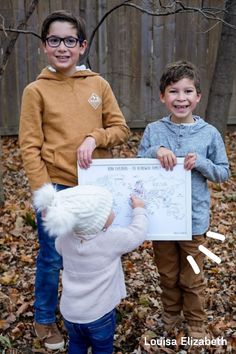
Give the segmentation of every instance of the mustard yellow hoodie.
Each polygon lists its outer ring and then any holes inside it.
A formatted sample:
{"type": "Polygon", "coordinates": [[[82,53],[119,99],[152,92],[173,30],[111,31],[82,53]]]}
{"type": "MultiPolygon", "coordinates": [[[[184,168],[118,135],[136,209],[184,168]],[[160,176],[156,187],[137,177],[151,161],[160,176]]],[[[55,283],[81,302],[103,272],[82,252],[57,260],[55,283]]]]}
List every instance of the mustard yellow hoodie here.
{"type": "Polygon", "coordinates": [[[77,161],[76,150],[87,136],[93,136],[96,141],[96,148],[93,154],[93,158],[107,158],[111,156],[109,148],[122,143],[126,141],[129,135],[129,129],[121,112],[108,82],[96,73],[89,70],[80,70],[70,77],[66,77],[45,67],[37,78],[37,80],[28,85],[23,92],[20,121],[19,140],[25,170],[32,190],[38,189],[45,183],[52,182],[72,186],[77,185],[77,161]]]}

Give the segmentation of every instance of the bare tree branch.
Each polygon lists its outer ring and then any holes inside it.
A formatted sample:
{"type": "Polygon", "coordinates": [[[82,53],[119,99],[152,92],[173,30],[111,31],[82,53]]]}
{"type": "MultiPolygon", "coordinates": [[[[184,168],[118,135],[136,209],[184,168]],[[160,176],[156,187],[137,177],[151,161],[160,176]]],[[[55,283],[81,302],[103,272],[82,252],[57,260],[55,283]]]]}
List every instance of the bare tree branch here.
{"type": "MultiPolygon", "coordinates": [[[[121,3],[115,6],[105,13],[97,25],[94,29],[88,41],[88,47],[86,52],[84,56],[84,61],[90,68],[89,56],[92,44],[96,33],[102,24],[109,15],[116,10],[124,6],[129,7],[135,8],[137,10],[152,16],[167,16],[182,13],[198,13],[208,20],[215,21],[217,23],[210,27],[206,32],[208,32],[217,25],[221,23],[231,28],[236,30],[236,26],[224,20],[224,14],[230,11],[229,7],[222,8],[212,7],[204,7],[204,1],[202,1],[201,7],[195,7],[184,5],[181,0],[171,0],[168,4],[164,5],[162,0],[158,1],[160,9],[156,11],[150,11],[142,7],[131,2],[131,0],[126,0],[121,3]]],[[[15,42],[18,37],[19,33],[31,34],[41,39],[40,35],[32,31],[28,30],[22,30],[31,14],[32,8],[34,9],[37,5],[39,0],[32,0],[30,7],[25,19],[16,29],[4,27],[4,18],[0,15],[3,20],[3,24],[0,27],[0,31],[4,31],[6,36],[6,32],[14,32],[17,34],[12,39],[8,46],[5,56],[9,57],[9,49],[14,47],[15,42]],[[29,16],[27,19],[27,15],[29,16]]],[[[0,78],[5,68],[3,61],[3,68],[0,68],[0,78]]]]}
{"type": "MultiPolygon", "coordinates": [[[[175,0],[173,3],[171,6],[162,6],[163,8],[168,9],[173,7],[172,5],[177,5],[179,5],[179,8],[174,9],[171,11],[167,11],[165,12],[161,11],[155,12],[149,11],[135,4],[131,3],[124,3],[123,6],[129,6],[135,8],[140,11],[149,15],[154,16],[166,16],[180,13],[184,13],[188,12],[190,13],[197,12],[201,14],[204,17],[210,20],[219,21],[230,27],[236,30],[236,26],[232,25],[228,23],[221,17],[216,16],[215,12],[213,12],[213,9],[210,9],[194,7],[185,6],[181,1],[175,0]]],[[[224,13],[223,9],[222,11],[222,15],[224,13]]],[[[219,14],[219,9],[217,9],[217,10],[219,14]]]]}
{"type": "MultiPolygon", "coordinates": [[[[3,27],[1,24],[0,31],[4,32],[7,38],[7,32],[13,32],[21,34],[21,33],[24,34],[30,34],[35,36],[41,40],[41,36],[35,32],[34,31],[26,30],[22,30],[10,28],[3,27]]],[[[1,14],[0,16],[2,17],[1,14]]]]}
{"type": "Polygon", "coordinates": [[[118,5],[117,5],[107,12],[105,14],[101,19],[97,25],[94,30],[93,30],[88,42],[88,47],[85,56],[84,56],[86,64],[91,68],[90,62],[89,61],[89,57],[91,45],[95,36],[96,33],[99,28],[107,17],[114,11],[119,8],[123,6],[131,0],[125,0],[125,1],[118,5]]]}
{"type": "Polygon", "coordinates": [[[0,16],[2,19],[2,26],[1,24],[2,30],[3,30],[6,37],[7,37],[7,33],[5,29],[5,21],[4,17],[0,14],[0,16]]]}
{"type": "Polygon", "coordinates": [[[217,22],[207,29],[208,30],[202,31],[197,31],[197,33],[205,34],[208,33],[214,28],[221,24],[221,22],[219,21],[217,22]]]}
{"type": "MultiPolygon", "coordinates": [[[[12,36],[7,46],[3,57],[2,62],[0,69],[0,80],[1,78],[7,65],[9,58],[14,47],[17,39],[20,33],[24,33],[24,30],[22,30],[26,25],[30,17],[34,11],[39,1],[40,0],[32,0],[30,4],[27,12],[24,19],[18,25],[16,30],[11,30],[11,32],[15,32],[12,36]]],[[[0,30],[7,31],[7,29],[5,28],[0,28],[0,30]]],[[[4,23],[4,21],[2,25],[3,27],[4,23]]]]}
{"type": "Polygon", "coordinates": [[[223,16],[230,9],[226,8],[218,8],[214,7],[212,8],[208,7],[204,8],[203,5],[203,1],[201,7],[193,7],[184,5],[181,0],[172,0],[166,5],[163,4],[162,0],[159,1],[160,10],[154,11],[150,11],[129,1],[131,0],[126,0],[107,11],[103,16],[93,31],[89,39],[88,43],[88,47],[86,52],[84,58],[85,63],[91,68],[89,60],[89,56],[91,47],[96,33],[104,21],[111,13],[119,8],[124,6],[128,7],[132,7],[142,12],[152,16],[167,16],[176,14],[181,13],[198,13],[204,17],[208,20],[216,21],[216,24],[211,27],[208,31],[215,26],[220,23],[222,23],[227,26],[228,26],[236,31],[236,26],[229,23],[224,20],[223,16]],[[222,17],[219,17],[220,14],[222,17]]]}

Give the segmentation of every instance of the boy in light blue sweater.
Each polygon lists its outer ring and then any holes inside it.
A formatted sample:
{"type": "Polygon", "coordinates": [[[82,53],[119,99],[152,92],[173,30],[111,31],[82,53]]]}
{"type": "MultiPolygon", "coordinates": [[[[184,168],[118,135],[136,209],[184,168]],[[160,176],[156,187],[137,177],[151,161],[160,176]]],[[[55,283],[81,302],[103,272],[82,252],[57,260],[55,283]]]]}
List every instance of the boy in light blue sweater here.
{"type": "Polygon", "coordinates": [[[146,158],[157,158],[160,162],[162,167],[168,170],[173,169],[177,162],[176,157],[184,157],[184,168],[192,171],[192,241],[154,241],[153,245],[156,265],[160,274],[161,287],[163,291],[162,300],[164,309],[163,318],[164,327],[167,332],[171,330],[179,323],[181,311],[187,322],[189,336],[197,338],[205,338],[204,322],[205,318],[204,303],[204,297],[205,285],[203,269],[204,255],[198,250],[198,246],[206,243],[205,234],[209,226],[210,195],[208,189],[207,180],[215,182],[223,182],[229,178],[229,165],[223,141],[217,129],[192,113],[197,105],[201,98],[200,80],[198,71],[192,63],[184,61],[168,64],[160,80],[160,98],[169,111],[170,115],[148,125],[145,130],[139,147],[138,156],[146,158]],[[196,276],[186,258],[189,255],[193,256],[200,269],[200,273],[196,276]]]}

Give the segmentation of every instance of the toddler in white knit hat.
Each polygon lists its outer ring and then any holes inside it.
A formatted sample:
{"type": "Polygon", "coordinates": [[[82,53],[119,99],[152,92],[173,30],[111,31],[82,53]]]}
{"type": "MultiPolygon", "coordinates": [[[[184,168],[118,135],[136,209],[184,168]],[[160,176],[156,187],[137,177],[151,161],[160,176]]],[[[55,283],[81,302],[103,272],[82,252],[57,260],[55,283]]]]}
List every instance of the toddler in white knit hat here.
{"type": "Polygon", "coordinates": [[[37,210],[40,211],[45,210],[44,225],[50,236],[60,236],[74,231],[78,234],[86,235],[89,234],[94,234],[102,230],[112,210],[113,199],[111,193],[103,187],[87,185],[85,186],[78,186],[71,188],[65,189],[59,192],[58,193],[52,184],[46,184],[34,193],[34,204],[37,210]]]}
{"type": "Polygon", "coordinates": [[[60,308],[69,337],[68,354],[87,353],[88,348],[92,346],[92,353],[113,354],[113,339],[115,331],[115,308],[126,295],[124,276],[121,261],[121,255],[133,250],[141,244],[146,238],[148,226],[148,220],[143,201],[134,195],[130,197],[133,210],[133,217],[131,223],[127,228],[115,227],[108,227],[113,223],[114,215],[112,208],[113,199],[110,192],[104,188],[96,186],[79,186],[66,189],[57,192],[53,185],[48,184],[36,191],[34,197],[34,203],[37,210],[45,211],[44,226],[51,236],[56,237],[55,245],[57,252],[63,257],[63,272],[62,279],[63,289],[60,304],[60,308]]]}

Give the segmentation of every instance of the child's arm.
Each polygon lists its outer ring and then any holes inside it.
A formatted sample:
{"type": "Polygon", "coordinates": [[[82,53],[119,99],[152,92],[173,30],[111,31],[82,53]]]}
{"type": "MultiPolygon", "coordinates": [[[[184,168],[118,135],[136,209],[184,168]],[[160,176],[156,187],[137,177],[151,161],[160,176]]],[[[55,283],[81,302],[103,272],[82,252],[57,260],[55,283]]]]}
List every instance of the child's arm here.
{"type": "Polygon", "coordinates": [[[145,158],[156,158],[156,155],[157,151],[161,146],[161,145],[155,138],[155,144],[153,141],[152,136],[153,134],[149,125],[145,128],[138,150],[138,157],[145,158]]]}
{"type": "Polygon", "coordinates": [[[19,136],[19,142],[23,161],[25,170],[32,190],[35,190],[42,186],[43,184],[52,182],[49,175],[45,164],[41,157],[41,151],[43,144],[44,139],[44,135],[42,127],[42,115],[43,105],[40,96],[37,91],[30,86],[25,88],[22,99],[21,115],[20,119],[19,136]]]}
{"type": "Polygon", "coordinates": [[[196,161],[197,157],[197,154],[195,153],[189,153],[185,156],[184,163],[184,168],[187,170],[192,170],[195,166],[196,161]]]}
{"type": "Polygon", "coordinates": [[[152,134],[148,125],[145,130],[139,146],[138,155],[138,157],[149,158],[157,158],[160,162],[161,166],[167,170],[171,169],[172,170],[175,165],[176,165],[177,161],[175,154],[170,150],[166,148],[162,145],[156,145],[158,144],[152,145],[152,134]]]}
{"type": "Polygon", "coordinates": [[[140,208],[144,208],[145,204],[143,200],[138,197],[134,195],[131,195],[130,200],[131,198],[131,205],[133,209],[140,207],[140,208]]]}
{"type": "Polygon", "coordinates": [[[126,228],[119,227],[111,229],[112,237],[108,236],[108,240],[110,239],[112,249],[120,256],[121,255],[129,252],[133,250],[139,246],[147,238],[148,224],[148,218],[146,210],[144,208],[144,202],[139,198],[135,196],[131,196],[131,204],[133,209],[133,213],[132,220],[129,226],[126,228]]]}
{"type": "Polygon", "coordinates": [[[96,147],[96,143],[95,138],[88,136],[90,137],[86,137],[83,142],[79,147],[77,150],[77,157],[78,163],[81,168],[88,168],[92,162],[92,154],[96,147]]]}
{"type": "Polygon", "coordinates": [[[224,143],[219,132],[216,130],[212,137],[211,143],[209,146],[208,152],[206,157],[199,154],[192,153],[188,154],[185,158],[185,168],[190,169],[194,168],[204,176],[204,177],[213,182],[222,182],[228,179],[230,175],[229,165],[225,149],[224,143]]]}
{"type": "Polygon", "coordinates": [[[160,147],[157,151],[156,153],[156,157],[160,162],[161,166],[167,170],[172,170],[173,168],[177,163],[177,159],[174,153],[170,150],[164,147],[160,147]]]}

